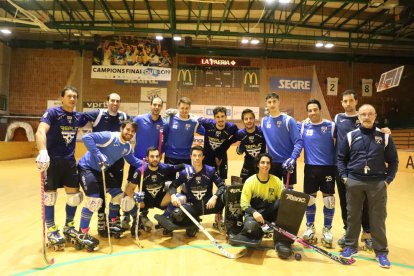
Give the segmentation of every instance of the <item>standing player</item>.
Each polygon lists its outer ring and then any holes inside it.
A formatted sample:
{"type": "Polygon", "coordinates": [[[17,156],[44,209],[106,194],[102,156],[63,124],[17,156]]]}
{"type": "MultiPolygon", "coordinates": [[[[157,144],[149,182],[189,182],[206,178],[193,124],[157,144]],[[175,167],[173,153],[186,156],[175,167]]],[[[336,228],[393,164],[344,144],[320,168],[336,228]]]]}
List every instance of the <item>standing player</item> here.
{"type": "MultiPolygon", "coordinates": [[[[82,210],[80,225],[81,234],[70,237],[83,245],[94,250],[98,249],[99,241],[88,234],[90,221],[94,212],[98,211],[104,201],[100,197],[100,186],[103,186],[102,170],[106,170],[121,158],[125,158],[128,163],[134,166],[139,167],[142,163],[140,160],[134,157],[131,144],[129,142],[135,134],[136,130],[136,124],[127,120],[122,123],[121,128],[121,132],[111,132],[107,131],[88,134],[83,137],[84,144],[88,150],[84,156],[79,161],[78,167],[82,187],[88,200],[82,210]]],[[[108,216],[110,221],[109,229],[116,238],[121,238],[123,234],[117,218],[123,194],[120,187],[106,189],[111,196],[111,202],[108,216]]]]}
{"type": "Polygon", "coordinates": [[[36,133],[37,146],[39,150],[39,154],[36,160],[38,167],[45,176],[45,218],[48,231],[47,238],[51,244],[63,248],[66,240],[60,235],[58,226],[55,224],[54,207],[57,197],[57,189],[64,187],[67,195],[66,214],[66,223],[63,231],[65,235],[74,235],[79,233],[75,230],[73,221],[77,207],[81,202],[83,198],[83,194],[79,191],[78,175],[76,167],[76,162],[74,154],[76,142],[77,131],[79,127],[83,127],[87,122],[86,118],[80,113],[74,111],[76,106],[78,95],[78,91],[75,87],[69,86],[65,86],[61,92],[61,96],[62,106],[49,108],[40,119],[40,123],[36,133]]]}
{"type": "Polygon", "coordinates": [[[280,106],[279,95],[275,93],[268,93],[265,99],[269,115],[262,119],[261,126],[266,142],[268,151],[273,160],[272,167],[270,173],[284,180],[285,186],[287,178],[286,170],[291,171],[290,178],[289,188],[293,190],[293,185],[296,184],[296,160],[300,154],[302,142],[297,127],[295,119],[288,115],[280,112],[280,106]]]}
{"type": "Polygon", "coordinates": [[[235,140],[233,136],[238,130],[237,126],[231,122],[227,122],[227,116],[225,107],[220,106],[213,109],[214,120],[206,118],[199,118],[198,120],[205,129],[204,142],[205,159],[204,164],[215,167],[221,179],[227,179],[228,164],[227,155],[227,151],[231,145],[235,140]]]}
{"type": "Polygon", "coordinates": [[[146,158],[148,162],[144,169],[144,174],[143,183],[140,183],[141,175],[141,168],[137,168],[132,178],[128,184],[125,191],[126,195],[123,199],[123,209],[131,214],[134,219],[131,229],[131,236],[135,236],[137,212],[137,208],[135,204],[136,198],[144,197],[141,204],[140,224],[149,231],[152,228],[153,224],[148,217],[148,210],[155,207],[164,210],[170,202],[170,195],[167,191],[166,182],[174,180],[176,172],[183,169],[185,165],[172,165],[160,163],[160,155],[157,148],[153,147],[149,147],[147,150],[147,154],[146,158]],[[143,194],[133,193],[138,185],[143,185],[142,190],[143,194]],[[130,209],[132,205],[134,208],[130,209]]]}
{"type": "MultiPolygon", "coordinates": [[[[178,173],[176,179],[171,185],[168,192],[171,194],[171,203],[175,206],[179,206],[181,201],[178,195],[176,195],[178,187],[184,184],[188,203],[183,204],[183,206],[191,215],[197,219],[203,215],[218,213],[221,213],[224,207],[224,201],[223,197],[225,189],[225,184],[213,167],[203,164],[204,155],[202,146],[194,146],[191,150],[191,159],[192,165],[185,165],[185,169],[178,173]],[[216,185],[217,189],[214,195],[213,193],[213,183],[216,185]]],[[[172,222],[178,225],[188,226],[193,224],[191,220],[183,213],[181,209],[175,208],[171,216],[172,222]]],[[[187,236],[194,237],[198,231],[197,225],[194,225],[186,230],[187,236]]]]}
{"type": "Polygon", "coordinates": [[[314,225],[316,209],[315,199],[319,190],[322,192],[324,205],[323,211],[324,217],[324,224],[322,242],[324,246],[331,248],[333,239],[331,231],[335,207],[335,200],[334,196],[335,190],[335,175],[336,169],[335,162],[336,160],[334,134],[335,124],[330,121],[321,119],[321,106],[319,100],[311,99],[306,105],[309,121],[302,122],[299,126],[300,132],[303,142],[305,164],[304,175],[304,192],[310,195],[310,200],[306,209],[307,227],[303,237],[307,242],[315,242],[315,229],[314,225]]]}
{"type": "Polygon", "coordinates": [[[183,97],[178,100],[178,115],[172,115],[167,117],[168,127],[169,128],[168,135],[165,146],[165,163],[172,164],[191,164],[190,153],[194,138],[194,134],[197,132],[204,135],[204,128],[199,125],[198,121],[189,115],[191,104],[190,98],[183,97]]]}
{"type": "MultiPolygon", "coordinates": [[[[110,93],[107,97],[107,109],[99,109],[84,113],[87,119],[92,122],[92,131],[97,132],[106,131],[119,132],[122,122],[130,118],[125,112],[119,111],[121,100],[120,95],[116,93],[110,93]]],[[[107,186],[109,188],[122,188],[122,185],[124,173],[124,159],[121,158],[113,164],[106,172],[107,186]]],[[[99,235],[104,237],[107,236],[105,213],[105,191],[102,189],[100,193],[103,203],[101,207],[98,211],[98,231],[99,235]]],[[[120,220],[118,216],[117,221],[120,220]]],[[[101,185],[100,188],[104,188],[101,185]]]]}
{"type": "Polygon", "coordinates": [[[264,138],[263,133],[260,126],[255,126],[255,116],[254,112],[250,109],[246,109],[242,111],[241,118],[244,124],[245,128],[237,131],[235,138],[240,144],[237,149],[237,153],[240,155],[245,153],[243,166],[240,175],[242,179],[243,183],[252,175],[256,174],[257,168],[255,160],[258,155],[266,152],[266,142],[264,138]]]}
{"type": "MultiPolygon", "coordinates": [[[[146,152],[149,147],[153,147],[157,148],[161,150],[160,154],[162,155],[163,149],[163,145],[166,140],[168,136],[168,126],[167,124],[160,114],[163,106],[163,100],[158,96],[156,96],[151,99],[150,104],[150,111],[148,114],[144,114],[137,116],[132,120],[137,124],[136,142],[134,152],[134,156],[142,160],[146,156],[146,152]]],[[[124,213],[124,221],[122,222],[122,226],[124,230],[128,230],[130,228],[129,223],[129,214],[124,213]]],[[[128,181],[131,180],[137,168],[132,165],[129,170],[128,177],[128,181]]]]}

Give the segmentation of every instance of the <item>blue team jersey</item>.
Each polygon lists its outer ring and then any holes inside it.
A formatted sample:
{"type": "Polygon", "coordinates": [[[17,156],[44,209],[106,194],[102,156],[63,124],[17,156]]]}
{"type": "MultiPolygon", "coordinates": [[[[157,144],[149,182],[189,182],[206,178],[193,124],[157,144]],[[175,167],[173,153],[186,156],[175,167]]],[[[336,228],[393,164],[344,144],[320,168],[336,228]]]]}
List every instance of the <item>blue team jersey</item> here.
{"type": "Polygon", "coordinates": [[[360,121],[359,123],[358,115],[354,115],[350,116],[346,115],[346,113],[340,113],[335,116],[335,117],[334,121],[336,126],[335,129],[334,136],[336,140],[336,143],[337,151],[339,150],[344,142],[346,143],[346,137],[347,133],[356,129],[360,126],[360,121]]]}
{"type": "Polygon", "coordinates": [[[231,145],[234,140],[233,135],[237,133],[238,128],[235,124],[230,122],[226,122],[224,129],[220,130],[216,128],[216,121],[212,119],[204,118],[199,118],[198,120],[200,124],[204,127],[205,131],[204,138],[204,153],[206,158],[210,158],[218,157],[222,158],[225,156],[228,149],[231,145]]]}
{"type": "MultiPolygon", "coordinates": [[[[144,183],[143,190],[145,193],[145,197],[150,197],[155,198],[160,191],[163,191],[166,181],[173,181],[175,178],[175,174],[178,166],[161,163],[158,164],[158,169],[154,171],[148,168],[148,163],[145,163],[143,183],[144,183]]],[[[138,167],[135,171],[131,180],[130,180],[132,184],[141,185],[141,167],[138,167]]]]}
{"type": "Polygon", "coordinates": [[[297,159],[299,157],[301,149],[301,144],[302,142],[300,138],[299,132],[297,128],[296,121],[290,116],[283,113],[276,117],[266,116],[262,119],[261,126],[266,142],[268,151],[272,158],[274,163],[283,163],[286,159],[291,158],[297,159]]]}
{"type": "Polygon", "coordinates": [[[194,138],[194,134],[197,132],[204,135],[204,127],[200,126],[197,120],[193,118],[184,119],[180,119],[178,115],[167,117],[168,123],[168,138],[165,145],[165,156],[176,159],[190,159],[191,152],[191,148],[193,143],[194,138]]]}
{"type": "Polygon", "coordinates": [[[335,125],[332,121],[324,120],[320,124],[315,124],[308,122],[303,122],[299,124],[300,134],[302,138],[304,151],[305,164],[312,165],[319,165],[326,166],[335,165],[336,161],[335,147],[334,142],[334,135],[335,125]]]}
{"type": "Polygon", "coordinates": [[[78,128],[85,126],[88,121],[82,113],[76,112],[65,112],[62,107],[53,107],[46,110],[39,122],[44,122],[50,126],[49,130],[46,135],[47,142],[46,146],[47,146],[48,153],[51,159],[74,159],[74,153],[78,128]]]}
{"type": "Polygon", "coordinates": [[[177,188],[183,184],[184,184],[187,198],[187,202],[201,202],[206,203],[213,195],[213,182],[217,186],[217,190],[216,195],[218,196],[224,192],[225,187],[225,183],[219,176],[214,168],[207,165],[203,165],[203,168],[197,173],[195,172],[193,167],[189,165],[185,164],[185,169],[180,171],[177,175],[175,181],[171,184],[177,188]]]}
{"type": "Polygon", "coordinates": [[[240,141],[239,153],[245,153],[245,159],[253,160],[260,154],[266,152],[266,142],[262,130],[260,126],[256,126],[254,132],[252,133],[247,132],[245,128],[237,131],[235,136],[237,141],[240,141]]]}
{"type": "Polygon", "coordinates": [[[120,132],[113,132],[106,131],[102,132],[98,132],[92,133],[85,135],[82,139],[85,145],[88,150],[84,156],[79,160],[79,166],[84,168],[91,169],[98,171],[102,171],[98,163],[97,154],[102,153],[107,157],[109,165],[113,165],[118,159],[124,158],[131,165],[138,167],[142,165],[142,161],[134,157],[132,149],[132,145],[128,142],[123,143],[120,139],[120,132]]]}
{"type": "Polygon", "coordinates": [[[120,129],[122,122],[130,118],[126,113],[121,111],[116,115],[110,115],[107,109],[99,109],[91,111],[84,113],[85,117],[90,121],[92,121],[92,128],[93,132],[110,131],[116,132],[120,131],[120,129]]]}
{"type": "Polygon", "coordinates": [[[134,151],[135,151],[134,155],[138,158],[143,159],[146,155],[146,150],[152,146],[158,149],[160,142],[160,134],[161,130],[164,132],[162,133],[163,139],[162,145],[166,140],[168,136],[168,127],[166,121],[160,116],[157,121],[153,121],[150,114],[139,115],[132,120],[137,124],[136,141],[135,147],[134,151]]]}

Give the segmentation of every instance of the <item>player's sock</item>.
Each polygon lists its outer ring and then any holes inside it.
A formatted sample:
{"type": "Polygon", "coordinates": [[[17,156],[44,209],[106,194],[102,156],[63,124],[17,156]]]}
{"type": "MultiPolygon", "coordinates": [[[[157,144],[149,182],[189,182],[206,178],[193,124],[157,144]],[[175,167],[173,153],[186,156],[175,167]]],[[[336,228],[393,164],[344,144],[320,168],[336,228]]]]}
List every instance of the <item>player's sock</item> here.
{"type": "Polygon", "coordinates": [[[134,209],[132,209],[127,213],[133,217],[131,218],[136,218],[137,214],[137,211],[138,209],[136,205],[132,208],[134,209]]]}
{"type": "Polygon", "coordinates": [[[335,208],[331,209],[328,208],[324,206],[323,212],[324,214],[324,226],[329,228],[330,226],[331,228],[333,218],[334,216],[335,208]]]}
{"type": "Polygon", "coordinates": [[[90,221],[93,214],[87,207],[83,207],[82,210],[81,214],[80,227],[81,229],[85,229],[89,228],[90,221]]]}
{"type": "Polygon", "coordinates": [[[307,206],[306,211],[307,226],[308,225],[310,225],[314,223],[315,219],[316,208],[316,204],[311,204],[313,205],[307,206]]]}
{"type": "Polygon", "coordinates": [[[118,216],[120,208],[120,205],[116,205],[116,204],[109,203],[109,214],[108,216],[110,220],[113,218],[119,217],[118,216]]]}
{"type": "Polygon", "coordinates": [[[49,228],[55,225],[54,216],[54,206],[45,206],[45,220],[47,228],[49,228]]]}
{"type": "Polygon", "coordinates": [[[76,214],[77,206],[69,206],[67,203],[66,206],[66,225],[70,222],[74,220],[75,214],[76,214]]]}

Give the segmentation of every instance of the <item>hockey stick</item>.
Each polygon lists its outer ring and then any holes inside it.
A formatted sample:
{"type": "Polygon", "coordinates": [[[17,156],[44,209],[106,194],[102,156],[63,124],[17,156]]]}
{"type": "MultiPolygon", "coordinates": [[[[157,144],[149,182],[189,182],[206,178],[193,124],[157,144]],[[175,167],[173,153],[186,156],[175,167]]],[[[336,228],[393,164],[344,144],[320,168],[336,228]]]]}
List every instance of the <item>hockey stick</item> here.
{"type": "Polygon", "coordinates": [[[42,171],[40,172],[41,180],[41,206],[42,226],[42,250],[43,258],[46,264],[50,265],[54,264],[54,258],[50,259],[48,259],[46,251],[46,231],[45,212],[45,190],[44,186],[45,186],[46,171],[42,171]]]}
{"type": "Polygon", "coordinates": [[[265,224],[269,226],[269,227],[283,235],[288,238],[301,244],[306,247],[308,247],[321,254],[331,259],[332,260],[344,265],[350,265],[354,263],[355,259],[351,258],[349,259],[345,259],[335,255],[315,245],[309,243],[302,238],[299,237],[275,225],[275,223],[271,223],[265,220],[265,224]]]}
{"type": "Polygon", "coordinates": [[[163,135],[163,128],[160,128],[159,139],[158,151],[160,156],[160,160],[161,159],[162,153],[163,135]]]}
{"type": "MultiPolygon", "coordinates": [[[[139,222],[140,218],[141,206],[140,202],[138,202],[137,212],[136,219],[135,232],[136,236],[136,240],[138,247],[143,248],[143,247],[140,242],[139,237],[139,232],[138,234],[139,228],[139,222]]],[[[140,182],[139,193],[142,193],[142,191],[144,183],[143,184],[144,178],[145,160],[145,158],[143,158],[142,161],[141,173],[140,182]]]]}
{"type": "Polygon", "coordinates": [[[207,230],[183,207],[180,203],[179,207],[187,216],[203,233],[221,252],[225,257],[232,259],[237,259],[244,256],[245,255],[247,251],[245,249],[240,252],[241,253],[235,254],[230,253],[223,248],[207,230]]]}
{"type": "Polygon", "coordinates": [[[113,250],[113,247],[111,241],[110,229],[109,220],[109,203],[106,198],[107,191],[106,187],[105,168],[104,166],[101,167],[103,184],[105,203],[105,210],[107,207],[108,211],[108,215],[105,214],[106,223],[107,227],[108,241],[110,247],[110,251],[109,254],[112,254],[113,250]]]}

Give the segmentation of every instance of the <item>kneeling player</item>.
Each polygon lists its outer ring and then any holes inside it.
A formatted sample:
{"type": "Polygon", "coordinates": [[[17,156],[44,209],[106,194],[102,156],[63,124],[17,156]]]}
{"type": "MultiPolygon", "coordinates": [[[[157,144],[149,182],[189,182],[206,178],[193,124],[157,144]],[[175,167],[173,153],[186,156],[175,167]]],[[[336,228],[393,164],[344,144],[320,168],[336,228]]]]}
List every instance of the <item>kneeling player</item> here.
{"type": "MultiPolygon", "coordinates": [[[[219,176],[214,168],[203,164],[204,155],[202,146],[194,146],[191,150],[191,166],[185,164],[185,169],[179,172],[175,181],[170,185],[169,192],[171,195],[171,201],[174,206],[178,206],[182,204],[179,197],[176,195],[177,191],[177,188],[184,185],[188,202],[182,205],[191,215],[197,219],[203,215],[221,213],[224,207],[224,202],[223,197],[225,189],[225,183],[219,176]],[[217,192],[213,195],[213,182],[217,188],[217,192]]],[[[198,229],[188,217],[184,213],[181,209],[177,208],[172,213],[171,218],[173,223],[185,227],[189,227],[186,231],[187,235],[191,237],[195,236],[198,231],[198,229]]]]}
{"type": "MultiPolygon", "coordinates": [[[[251,240],[260,240],[264,234],[260,226],[267,221],[273,222],[276,220],[279,203],[283,188],[283,183],[279,178],[269,173],[272,163],[272,159],[270,155],[266,153],[263,153],[258,156],[256,165],[258,169],[258,173],[248,178],[243,186],[240,204],[242,209],[245,213],[243,229],[240,234],[251,240]]],[[[276,250],[281,258],[288,258],[291,254],[291,248],[290,243],[278,241],[276,239],[276,250]]]]}
{"type": "Polygon", "coordinates": [[[153,224],[147,216],[150,208],[156,207],[164,211],[170,202],[170,194],[166,192],[166,182],[173,180],[176,172],[183,169],[185,165],[172,165],[160,163],[160,155],[158,151],[155,147],[149,147],[147,150],[146,155],[148,162],[144,169],[143,184],[140,183],[141,175],[141,168],[137,168],[131,177],[129,177],[130,180],[125,191],[126,195],[122,200],[122,208],[124,212],[130,212],[134,219],[131,229],[131,236],[135,236],[137,212],[136,202],[140,202],[141,206],[140,223],[140,227],[145,229],[146,231],[150,231],[153,224]],[[141,193],[133,193],[138,185],[143,185],[141,193]]]}

